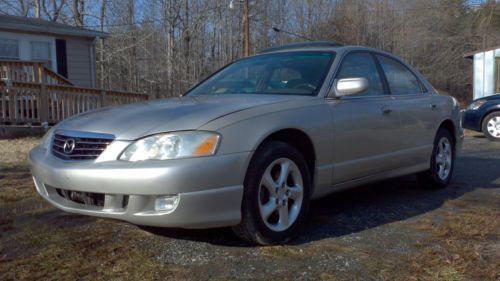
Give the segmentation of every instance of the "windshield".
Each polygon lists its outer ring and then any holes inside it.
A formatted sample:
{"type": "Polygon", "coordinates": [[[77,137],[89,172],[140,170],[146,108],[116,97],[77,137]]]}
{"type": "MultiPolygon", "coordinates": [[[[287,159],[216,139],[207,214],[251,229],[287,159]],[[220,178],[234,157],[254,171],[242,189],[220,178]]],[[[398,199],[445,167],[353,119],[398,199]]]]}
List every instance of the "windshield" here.
{"type": "Polygon", "coordinates": [[[271,94],[294,95],[316,95],[319,90],[333,60],[335,54],[328,52],[289,52],[285,53],[277,53],[258,56],[245,59],[236,62],[228,66],[198,85],[187,94],[191,96],[196,95],[250,94],[271,94]]]}

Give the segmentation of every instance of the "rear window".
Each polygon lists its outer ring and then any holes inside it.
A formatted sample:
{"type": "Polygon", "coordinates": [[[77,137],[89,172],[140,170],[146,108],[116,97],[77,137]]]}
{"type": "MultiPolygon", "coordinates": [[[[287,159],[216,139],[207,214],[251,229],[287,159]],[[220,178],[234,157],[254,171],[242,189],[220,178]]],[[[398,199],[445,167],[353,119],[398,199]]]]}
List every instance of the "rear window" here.
{"type": "Polygon", "coordinates": [[[393,95],[405,95],[418,94],[422,93],[421,85],[417,77],[405,66],[399,62],[393,59],[386,56],[376,55],[379,61],[387,79],[392,96],[393,95]]]}

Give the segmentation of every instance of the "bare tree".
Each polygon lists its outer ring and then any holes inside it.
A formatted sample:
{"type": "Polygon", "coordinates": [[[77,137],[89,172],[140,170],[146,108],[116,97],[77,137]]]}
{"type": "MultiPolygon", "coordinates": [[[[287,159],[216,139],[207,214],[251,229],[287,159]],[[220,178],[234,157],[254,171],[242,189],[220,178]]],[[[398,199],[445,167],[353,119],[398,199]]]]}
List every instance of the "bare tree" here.
{"type": "Polygon", "coordinates": [[[72,5],[72,10],[74,22],[76,26],[81,27],[84,25],[84,8],[85,10],[84,0],[73,0],[72,5]]]}
{"type": "MultiPolygon", "coordinates": [[[[230,1],[210,0],[32,0],[0,0],[0,12],[8,14],[37,17],[87,28],[94,28],[111,34],[110,38],[98,43],[98,70],[101,87],[147,92],[157,97],[176,96],[216,69],[244,55],[243,42],[244,26],[243,22],[244,2],[239,0],[230,1]]],[[[314,40],[331,40],[346,44],[365,45],[395,53],[415,66],[441,91],[464,97],[470,90],[471,62],[462,58],[464,52],[500,44],[500,5],[494,0],[481,4],[467,0],[289,0],[264,1],[248,0],[250,40],[250,52],[254,53],[263,48],[295,41],[314,40]]]]}

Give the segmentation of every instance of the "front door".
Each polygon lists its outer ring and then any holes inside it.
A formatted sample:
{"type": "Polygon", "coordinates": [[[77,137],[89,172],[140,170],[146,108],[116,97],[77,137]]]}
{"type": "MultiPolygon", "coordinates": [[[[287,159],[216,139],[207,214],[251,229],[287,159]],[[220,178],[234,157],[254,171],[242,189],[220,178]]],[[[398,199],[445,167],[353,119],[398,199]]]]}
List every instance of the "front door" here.
{"type": "Polygon", "coordinates": [[[400,127],[400,120],[398,114],[395,110],[395,102],[384,85],[380,70],[376,63],[373,54],[366,52],[352,52],[345,56],[335,79],[362,77],[368,79],[369,85],[366,90],[356,95],[337,98],[330,98],[326,101],[331,106],[334,125],[334,152],[333,185],[372,175],[397,168],[400,164],[394,156],[398,151],[398,135],[400,127]]]}

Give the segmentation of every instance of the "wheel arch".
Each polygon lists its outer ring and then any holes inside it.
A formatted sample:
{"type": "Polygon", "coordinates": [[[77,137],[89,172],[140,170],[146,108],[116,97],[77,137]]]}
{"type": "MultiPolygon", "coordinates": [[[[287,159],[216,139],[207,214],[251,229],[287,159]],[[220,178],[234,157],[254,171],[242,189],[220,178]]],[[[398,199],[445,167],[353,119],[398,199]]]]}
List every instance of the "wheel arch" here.
{"type": "Polygon", "coordinates": [[[444,120],[443,120],[438,128],[438,130],[443,128],[448,130],[451,133],[454,144],[456,144],[457,139],[457,133],[456,135],[457,129],[455,123],[450,119],[446,119],[444,120]]]}
{"type": "Polygon", "coordinates": [[[255,151],[257,151],[261,146],[267,142],[274,141],[280,141],[288,144],[292,146],[298,150],[302,155],[305,159],[310,173],[311,178],[311,182],[314,182],[315,171],[316,161],[316,154],[314,145],[310,136],[302,130],[294,128],[287,128],[283,129],[280,129],[269,134],[260,142],[255,151]]]}
{"type": "Polygon", "coordinates": [[[496,112],[500,112],[500,106],[496,106],[498,107],[494,107],[489,109],[481,116],[480,129],[482,132],[483,125],[486,117],[492,113],[496,112]]]}

